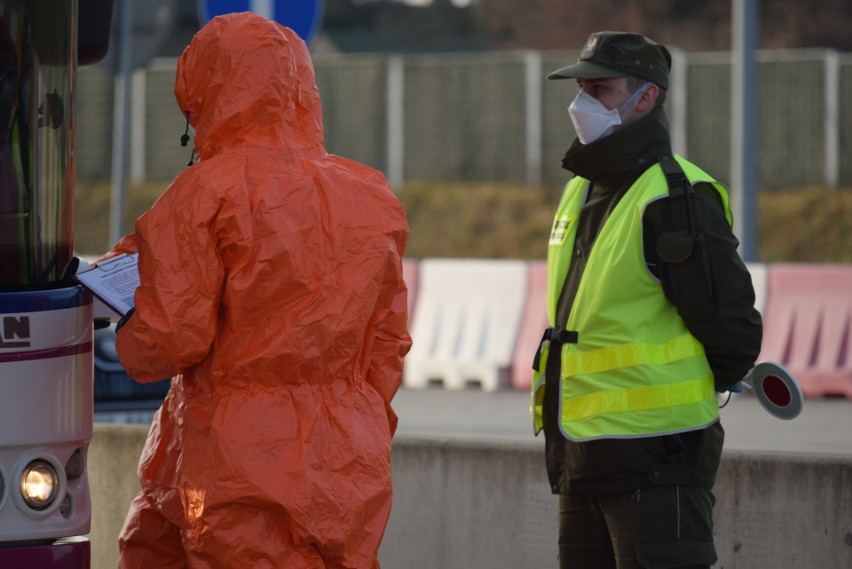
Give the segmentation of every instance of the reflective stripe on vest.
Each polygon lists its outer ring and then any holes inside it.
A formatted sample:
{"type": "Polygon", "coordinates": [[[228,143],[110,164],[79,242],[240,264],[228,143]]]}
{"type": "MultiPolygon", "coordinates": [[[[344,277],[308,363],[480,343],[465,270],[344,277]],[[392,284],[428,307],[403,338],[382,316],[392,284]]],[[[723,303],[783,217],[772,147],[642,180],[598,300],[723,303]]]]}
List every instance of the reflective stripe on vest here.
{"type": "MultiPolygon", "coordinates": [[[[641,437],[703,428],[719,419],[712,374],[701,344],[689,333],[674,307],[666,298],[658,281],[646,270],[642,240],[642,215],[647,204],[668,195],[668,187],[659,164],[647,170],[626,193],[603,226],[590,254],[565,328],[579,332],[579,343],[562,346],[560,393],[560,428],[567,438],[580,441],[601,438],[641,437]]],[[[548,251],[548,314],[550,325],[554,327],[557,303],[572,259],[579,215],[590,183],[576,176],[567,186],[556,214],[548,251]]],[[[543,427],[544,369],[535,371],[531,404],[535,433],[543,427]]],[[[676,157],[690,182],[707,182],[713,184],[722,199],[729,223],[731,219],[727,191],[701,170],[685,160],[676,157]]],[[[541,357],[542,369],[547,360],[541,357]]]]}

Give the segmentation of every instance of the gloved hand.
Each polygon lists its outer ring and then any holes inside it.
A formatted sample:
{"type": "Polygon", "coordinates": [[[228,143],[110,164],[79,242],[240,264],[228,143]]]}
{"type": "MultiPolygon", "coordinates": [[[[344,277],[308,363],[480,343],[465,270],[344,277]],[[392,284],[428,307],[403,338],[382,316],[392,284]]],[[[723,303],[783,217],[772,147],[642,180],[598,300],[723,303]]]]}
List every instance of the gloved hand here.
{"type": "Polygon", "coordinates": [[[136,311],[135,307],[133,307],[119,320],[114,331],[118,332],[118,330],[126,324],[136,311]]]}
{"type": "Polygon", "coordinates": [[[722,389],[717,389],[717,393],[723,393],[727,392],[732,393],[740,393],[744,390],[740,383],[737,383],[730,385],[726,388],[722,389]]]}

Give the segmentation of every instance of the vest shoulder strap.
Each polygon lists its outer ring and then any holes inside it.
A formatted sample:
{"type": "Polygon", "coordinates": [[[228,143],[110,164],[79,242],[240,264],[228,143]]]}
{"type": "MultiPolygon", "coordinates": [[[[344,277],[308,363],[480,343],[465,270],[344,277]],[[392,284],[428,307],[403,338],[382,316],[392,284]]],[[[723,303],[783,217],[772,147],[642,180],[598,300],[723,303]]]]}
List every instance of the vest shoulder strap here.
{"type": "Polygon", "coordinates": [[[679,163],[671,156],[664,155],[657,158],[666,178],[669,190],[670,197],[680,197],[687,193],[693,192],[692,187],[679,163]]]}
{"type": "Polygon", "coordinates": [[[696,237],[697,233],[696,223],[693,217],[691,198],[695,197],[695,192],[693,187],[680,165],[672,156],[663,155],[658,158],[659,163],[665,176],[668,186],[670,198],[678,198],[683,199],[685,211],[685,217],[687,226],[686,230],[692,237],[696,237]]]}

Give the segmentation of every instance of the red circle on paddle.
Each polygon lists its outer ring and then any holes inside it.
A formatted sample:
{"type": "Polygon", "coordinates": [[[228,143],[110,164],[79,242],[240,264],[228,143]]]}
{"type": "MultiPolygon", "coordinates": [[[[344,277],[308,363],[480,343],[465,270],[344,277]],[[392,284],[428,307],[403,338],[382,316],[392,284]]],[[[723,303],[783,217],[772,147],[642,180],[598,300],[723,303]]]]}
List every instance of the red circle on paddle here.
{"type": "Polygon", "coordinates": [[[792,397],[789,389],[785,382],[776,376],[768,375],[763,379],[762,386],[764,393],[769,401],[779,407],[787,407],[791,402],[792,397]]]}

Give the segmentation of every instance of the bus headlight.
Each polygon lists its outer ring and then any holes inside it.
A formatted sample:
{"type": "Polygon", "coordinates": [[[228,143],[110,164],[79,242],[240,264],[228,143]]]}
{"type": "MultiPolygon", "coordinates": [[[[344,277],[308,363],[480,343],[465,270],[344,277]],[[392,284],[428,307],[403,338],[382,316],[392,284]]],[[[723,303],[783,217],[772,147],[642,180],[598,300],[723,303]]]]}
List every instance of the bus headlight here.
{"type": "Polygon", "coordinates": [[[59,476],[54,467],[45,460],[37,459],[29,463],[22,472],[20,482],[20,491],[24,501],[29,507],[35,510],[42,510],[50,506],[58,492],[60,481],[59,476]]]}

